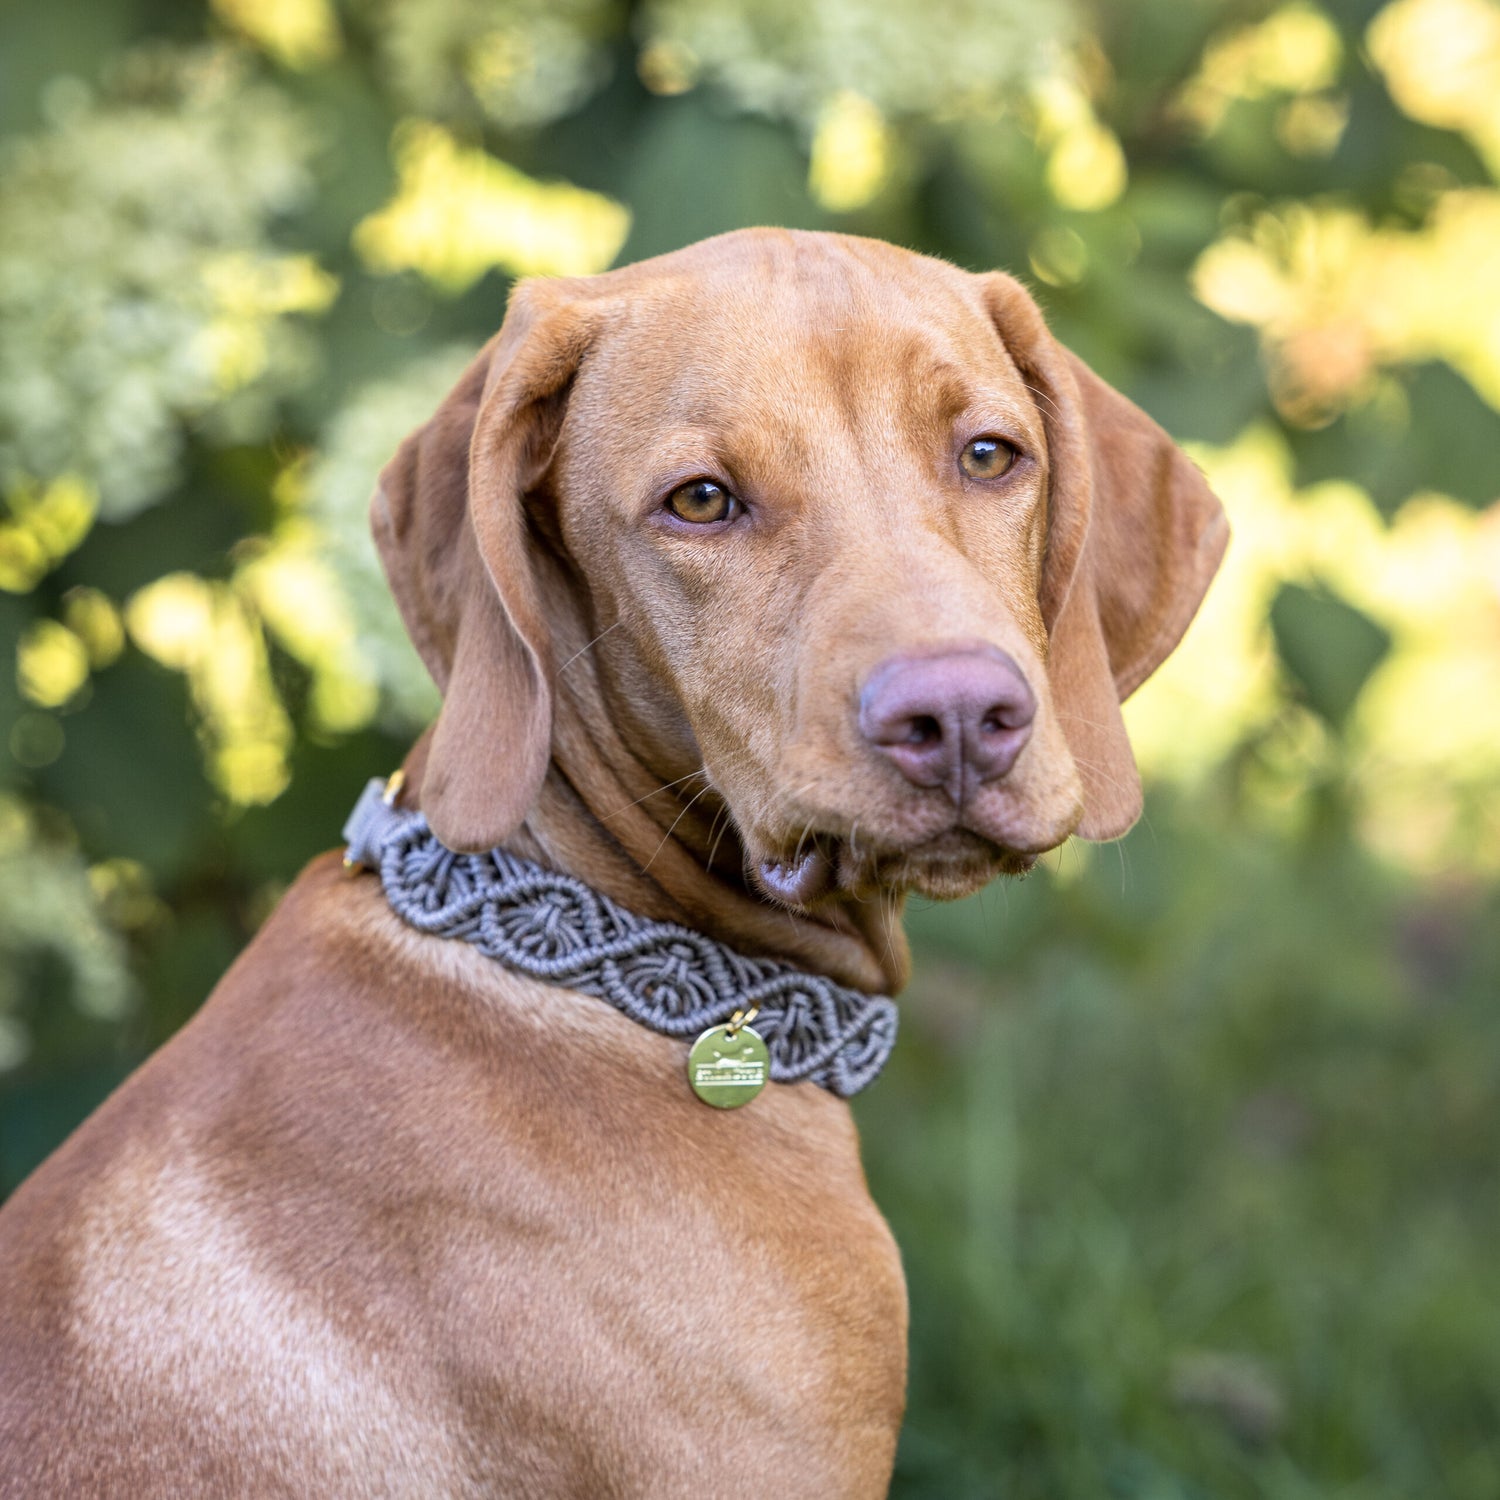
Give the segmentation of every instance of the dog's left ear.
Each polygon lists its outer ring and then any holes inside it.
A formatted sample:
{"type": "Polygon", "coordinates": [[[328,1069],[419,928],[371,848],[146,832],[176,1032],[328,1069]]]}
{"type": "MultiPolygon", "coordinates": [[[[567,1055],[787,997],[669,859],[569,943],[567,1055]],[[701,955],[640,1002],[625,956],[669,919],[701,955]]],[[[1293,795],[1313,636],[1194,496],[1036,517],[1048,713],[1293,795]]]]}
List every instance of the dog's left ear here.
{"type": "Polygon", "coordinates": [[[479,851],[499,845],[521,824],[538,793],[550,760],[552,721],[550,640],[533,565],[534,541],[524,502],[550,464],[574,374],[595,330],[590,300],[577,282],[524,282],[512,297],[502,329],[473,362],[430,421],[407,438],[382,474],[370,514],[378,548],[409,633],[444,697],[421,775],[421,806],[440,842],[457,851],[479,851]]]}
{"type": "Polygon", "coordinates": [[[1119,709],[1120,703],[1156,669],[1181,639],[1220,563],[1229,535],[1224,513],[1201,473],[1156,423],[1053,339],[1030,295],[1014,279],[998,273],[982,278],[984,298],[1007,350],[1035,397],[1045,425],[1048,449],[1048,531],[1040,603],[1050,639],[1048,673],[1055,707],[1082,780],[1085,812],[1076,833],[1094,841],[1119,837],[1138,819],[1142,804],[1140,780],[1119,709]]]}

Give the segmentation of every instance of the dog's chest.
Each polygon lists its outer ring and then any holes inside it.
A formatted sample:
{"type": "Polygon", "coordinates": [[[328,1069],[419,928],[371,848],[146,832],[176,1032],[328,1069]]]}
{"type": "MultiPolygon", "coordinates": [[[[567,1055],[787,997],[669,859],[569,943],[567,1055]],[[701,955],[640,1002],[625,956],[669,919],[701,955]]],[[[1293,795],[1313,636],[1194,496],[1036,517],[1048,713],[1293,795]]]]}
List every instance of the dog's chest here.
{"type": "Polygon", "coordinates": [[[545,1141],[517,1142],[492,1186],[492,1212],[466,1218],[446,1245],[442,1274],[466,1285],[451,1307],[447,1350],[479,1398],[466,1409],[478,1453],[517,1454],[555,1475],[548,1494],[855,1496],[884,1494],[904,1399],[906,1307],[899,1257],[886,1226],[867,1195],[846,1108],[808,1086],[791,1098],[774,1088],[752,1106],[760,1116],[724,1117],[682,1094],[653,1110],[650,1094],[637,1095],[605,1135],[593,1107],[557,1108],[545,1141]],[[562,1136],[569,1142],[563,1162],[551,1154],[562,1136]]]}

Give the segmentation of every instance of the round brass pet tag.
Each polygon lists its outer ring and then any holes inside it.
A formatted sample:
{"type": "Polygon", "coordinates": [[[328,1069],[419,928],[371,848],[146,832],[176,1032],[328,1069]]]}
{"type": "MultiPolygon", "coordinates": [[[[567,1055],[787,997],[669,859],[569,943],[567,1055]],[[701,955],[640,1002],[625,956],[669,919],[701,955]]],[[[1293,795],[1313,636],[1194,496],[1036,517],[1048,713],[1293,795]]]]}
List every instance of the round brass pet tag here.
{"type": "Polygon", "coordinates": [[[753,1028],[745,1024],[736,1027],[726,1024],[712,1027],[702,1033],[691,1048],[688,1059],[688,1078],[693,1091],[707,1104],[724,1110],[746,1105],[762,1091],[769,1076],[769,1055],[765,1042],[753,1028]]]}

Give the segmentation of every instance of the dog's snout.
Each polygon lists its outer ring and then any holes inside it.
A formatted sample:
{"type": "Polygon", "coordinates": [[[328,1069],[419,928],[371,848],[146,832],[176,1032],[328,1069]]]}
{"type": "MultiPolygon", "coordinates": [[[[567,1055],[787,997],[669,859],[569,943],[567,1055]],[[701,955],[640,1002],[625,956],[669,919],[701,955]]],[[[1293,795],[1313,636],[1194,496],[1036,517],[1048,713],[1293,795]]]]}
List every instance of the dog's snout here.
{"type": "Polygon", "coordinates": [[[866,741],[894,764],[908,781],[921,788],[943,788],[957,805],[982,785],[1007,774],[1029,738],[1036,707],[1035,696],[1013,658],[993,647],[973,647],[934,655],[895,657],[882,662],[869,675],[860,695],[859,728],[866,741]]]}

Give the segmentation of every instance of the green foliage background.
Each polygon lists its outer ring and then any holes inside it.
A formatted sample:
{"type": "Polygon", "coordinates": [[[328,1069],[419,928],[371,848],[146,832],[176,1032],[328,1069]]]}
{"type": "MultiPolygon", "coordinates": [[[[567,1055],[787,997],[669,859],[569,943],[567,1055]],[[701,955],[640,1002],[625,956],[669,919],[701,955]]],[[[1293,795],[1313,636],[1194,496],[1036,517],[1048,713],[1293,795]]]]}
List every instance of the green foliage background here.
{"type": "MultiPolygon", "coordinates": [[[[848,229],[1032,280],[1060,336],[1183,439],[1223,449],[1249,430],[1277,445],[1292,490],[1347,479],[1383,528],[1429,491],[1465,546],[1493,535],[1500,428],[1479,345],[1378,341],[1342,376],[1343,325],[1307,306],[1230,321],[1199,273],[1214,246],[1259,245],[1327,213],[1415,245],[1460,198],[1486,212],[1494,196],[1493,101],[1417,108],[1372,59],[1372,0],[1284,8],[1225,0],[1031,6],[1018,1],[346,0],[335,11],[311,0],[52,0],[0,14],[0,646],[0,818],[0,1191],[11,1189],[116,1082],[191,1014],[304,860],[329,845],[365,778],[394,766],[433,700],[394,623],[363,537],[363,506],[378,466],[500,320],[513,273],[546,268],[499,241],[466,273],[462,221],[428,254],[377,253],[355,231],[403,191],[402,152],[424,138],[589,190],[629,209],[626,261],[754,222],[848,229]],[[1291,14],[1290,60],[1256,60],[1274,39],[1291,14]]],[[[1324,577],[1287,575],[1252,626],[1270,697],[1150,789],[1147,819],[1117,850],[1068,851],[1028,881],[912,915],[918,966],[897,1061],[859,1108],[870,1178],[907,1254],[914,1317],[911,1400],[894,1493],[902,1497],[1500,1497],[1500,1209],[1495,1195],[1500,907],[1490,761],[1383,803],[1368,768],[1386,752],[1364,707],[1392,653],[1392,630],[1324,577]],[[1462,781],[1455,826],[1490,831],[1451,854],[1421,820],[1462,781]],[[1380,839],[1404,819],[1417,857],[1396,861],[1380,839]]],[[[1479,624],[1500,690],[1500,574],[1479,624]]],[[[1487,0],[1451,9],[1485,57],[1487,0]]],[[[1481,708],[1482,686],[1444,709],[1459,724],[1481,708]]]]}

